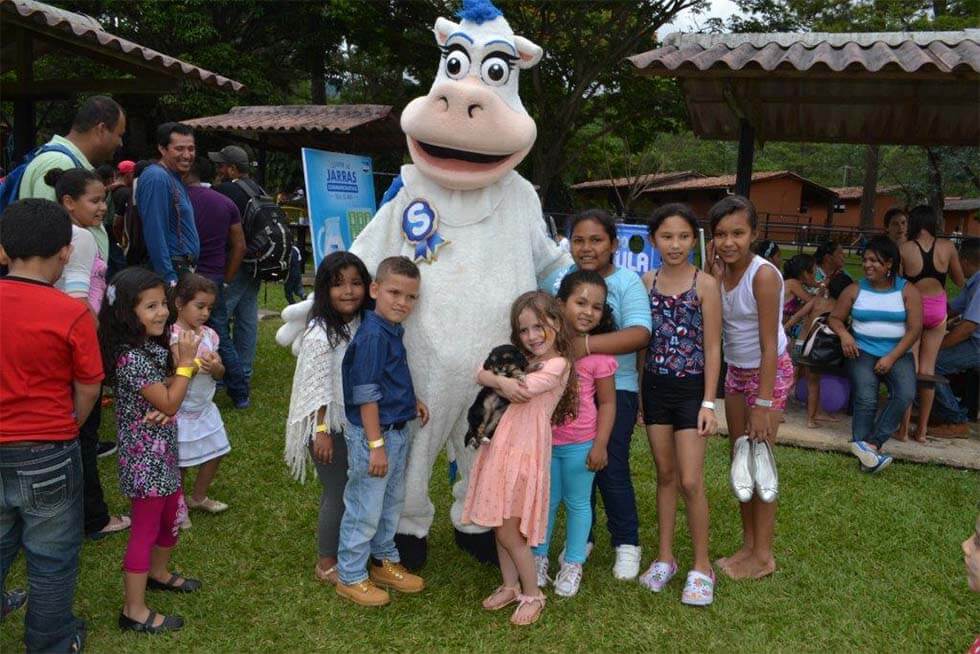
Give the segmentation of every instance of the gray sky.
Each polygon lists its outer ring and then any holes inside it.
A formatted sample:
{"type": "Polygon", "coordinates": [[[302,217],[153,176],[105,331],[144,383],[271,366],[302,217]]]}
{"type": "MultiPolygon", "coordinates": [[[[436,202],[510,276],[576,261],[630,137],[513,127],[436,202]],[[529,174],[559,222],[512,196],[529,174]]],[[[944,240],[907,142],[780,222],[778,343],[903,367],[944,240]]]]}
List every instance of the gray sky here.
{"type": "Polygon", "coordinates": [[[678,31],[685,32],[691,32],[696,31],[699,25],[703,25],[709,17],[719,17],[726,21],[730,15],[737,12],[737,8],[735,4],[732,0],[712,0],[710,9],[704,13],[699,15],[693,15],[690,11],[685,11],[678,15],[674,22],[665,26],[659,30],[661,37],[665,36],[670,33],[678,31]]]}

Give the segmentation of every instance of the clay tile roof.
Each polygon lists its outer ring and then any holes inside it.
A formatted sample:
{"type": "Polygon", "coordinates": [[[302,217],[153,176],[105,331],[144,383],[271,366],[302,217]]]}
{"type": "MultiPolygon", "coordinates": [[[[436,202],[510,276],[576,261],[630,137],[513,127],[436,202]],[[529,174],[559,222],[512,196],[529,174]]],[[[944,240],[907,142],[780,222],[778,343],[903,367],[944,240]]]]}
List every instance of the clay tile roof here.
{"type": "Polygon", "coordinates": [[[395,118],[392,107],[387,105],[366,105],[291,105],[269,106],[237,106],[224,114],[181,121],[197,129],[231,131],[276,132],[335,132],[346,133],[353,129],[376,122],[395,118]]]}
{"type": "Polygon", "coordinates": [[[680,171],[676,172],[655,173],[626,177],[598,180],[586,181],[573,184],[570,188],[574,190],[603,189],[630,187],[634,185],[643,186],[658,186],[664,183],[694,177],[704,177],[701,173],[694,171],[680,171]]]}
{"type": "MultiPolygon", "coordinates": [[[[699,190],[734,188],[736,175],[722,175],[720,176],[704,177],[682,180],[676,182],[660,185],[650,190],[649,192],[658,192],[701,189],[699,190]]],[[[752,174],[752,181],[754,182],[791,175],[797,176],[789,171],[772,171],[770,172],[756,172],[752,174]]]]}
{"type": "MultiPolygon", "coordinates": [[[[840,200],[860,200],[863,194],[863,187],[859,186],[852,186],[848,187],[841,187],[831,188],[830,190],[837,194],[840,200]]],[[[875,190],[877,195],[882,195],[892,193],[896,191],[898,187],[879,187],[875,190]]]]}
{"type": "Polygon", "coordinates": [[[976,99],[980,78],[980,28],[952,32],[715,34],[670,34],[658,48],[628,58],[642,75],[678,78],[684,95],[693,132],[702,138],[738,140],[743,119],[754,128],[757,142],[776,141],[867,143],[875,144],[975,146],[980,140],[980,103],[976,99]]]}
{"type": "Polygon", "coordinates": [[[241,83],[138,44],[105,31],[97,20],[89,16],[72,12],[32,0],[0,0],[0,10],[5,21],[30,21],[57,34],[59,40],[82,43],[87,47],[106,51],[116,57],[121,53],[126,58],[143,67],[154,69],[171,76],[188,78],[212,86],[240,93],[245,87],[241,83]]]}
{"type": "Polygon", "coordinates": [[[974,198],[956,199],[946,198],[944,202],[944,210],[951,211],[972,211],[980,209],[980,198],[974,198]]]}
{"type": "Polygon", "coordinates": [[[636,67],[649,73],[688,70],[771,71],[778,69],[875,72],[886,70],[895,70],[910,73],[980,73],[980,28],[960,31],[940,32],[838,33],[705,34],[669,34],[661,47],[628,58],[636,67]]]}

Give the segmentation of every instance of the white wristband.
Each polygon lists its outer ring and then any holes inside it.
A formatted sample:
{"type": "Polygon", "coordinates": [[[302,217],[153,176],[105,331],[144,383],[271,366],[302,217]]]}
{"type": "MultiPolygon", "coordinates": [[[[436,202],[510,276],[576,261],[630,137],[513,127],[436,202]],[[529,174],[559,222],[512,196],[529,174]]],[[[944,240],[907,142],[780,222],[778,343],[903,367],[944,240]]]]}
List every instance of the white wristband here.
{"type": "Polygon", "coordinates": [[[703,400],[700,407],[705,408],[714,411],[715,409],[715,402],[711,401],[703,400]]]}
{"type": "Polygon", "coordinates": [[[773,402],[771,399],[767,399],[757,398],[754,403],[754,406],[762,408],[773,408],[773,402]]]}

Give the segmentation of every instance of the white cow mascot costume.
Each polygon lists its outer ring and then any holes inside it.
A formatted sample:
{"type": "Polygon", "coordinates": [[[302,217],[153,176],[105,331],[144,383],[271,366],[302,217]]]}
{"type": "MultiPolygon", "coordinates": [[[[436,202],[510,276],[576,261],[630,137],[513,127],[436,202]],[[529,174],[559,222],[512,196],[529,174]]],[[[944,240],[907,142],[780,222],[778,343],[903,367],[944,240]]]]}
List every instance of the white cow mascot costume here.
{"type": "MultiPolygon", "coordinates": [[[[474,450],[464,447],[468,408],[479,391],[474,375],[493,346],[509,342],[509,309],[514,300],[556,270],[572,262],[547,235],[538,198],[531,184],[513,170],[528,154],[536,138],[536,125],[523,106],[518,93],[518,71],[536,65],[543,53],[540,47],[514,33],[498,9],[487,0],[464,1],[459,24],[439,17],[433,31],[442,54],[439,69],[429,93],[410,102],[400,117],[413,165],[403,166],[383,205],[350,247],[373,273],[384,258],[401,254],[415,261],[421,269],[420,299],[405,325],[404,338],[417,397],[428,405],[432,419],[420,430],[416,422],[408,460],[406,498],[396,540],[403,564],[416,570],[424,564],[434,507],[429,498],[429,481],[437,457],[446,445],[460,475],[453,489],[454,501],[451,512],[457,543],[482,561],[497,559],[491,532],[459,522],[474,450]]],[[[287,307],[278,340],[286,346],[304,330],[311,301],[287,307]]]]}

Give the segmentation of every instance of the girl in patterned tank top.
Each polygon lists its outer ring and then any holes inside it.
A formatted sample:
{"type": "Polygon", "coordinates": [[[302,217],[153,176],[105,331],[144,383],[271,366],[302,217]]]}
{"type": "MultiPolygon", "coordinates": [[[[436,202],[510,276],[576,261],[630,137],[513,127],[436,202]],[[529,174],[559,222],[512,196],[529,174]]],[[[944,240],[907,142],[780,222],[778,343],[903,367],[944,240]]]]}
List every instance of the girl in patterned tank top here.
{"type": "Polygon", "coordinates": [[[721,301],[717,280],[700,272],[688,261],[697,241],[698,223],[690,208],[682,204],[669,204],[657,210],[650,222],[650,239],[661,255],[662,269],[644,276],[651,307],[652,333],[646,352],[641,384],[643,413],[650,445],[657,469],[657,493],[659,554],[639,580],[641,584],[654,592],[660,592],[677,572],[678,567],[673,554],[673,536],[678,493],[684,496],[694,552],[694,560],[681,596],[684,604],[704,606],[713,602],[714,578],[708,551],[708,507],[703,478],[706,438],[717,429],[714,405],[721,360],[721,301]]]}

